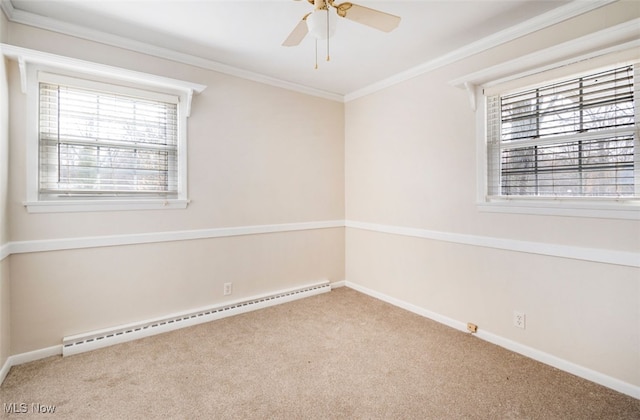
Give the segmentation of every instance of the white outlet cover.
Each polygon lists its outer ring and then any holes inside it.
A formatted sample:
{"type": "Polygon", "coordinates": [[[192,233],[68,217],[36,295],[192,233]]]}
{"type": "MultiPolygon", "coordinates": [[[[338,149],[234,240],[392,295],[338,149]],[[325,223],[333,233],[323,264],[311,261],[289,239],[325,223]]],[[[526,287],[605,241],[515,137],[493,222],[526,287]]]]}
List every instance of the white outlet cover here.
{"type": "Polygon", "coordinates": [[[232,293],[232,283],[224,283],[224,289],[223,287],[224,293],[224,295],[231,295],[232,293]]]}
{"type": "Polygon", "coordinates": [[[524,312],[516,311],[514,311],[513,316],[513,323],[515,327],[525,329],[526,325],[526,316],[524,312]]]}

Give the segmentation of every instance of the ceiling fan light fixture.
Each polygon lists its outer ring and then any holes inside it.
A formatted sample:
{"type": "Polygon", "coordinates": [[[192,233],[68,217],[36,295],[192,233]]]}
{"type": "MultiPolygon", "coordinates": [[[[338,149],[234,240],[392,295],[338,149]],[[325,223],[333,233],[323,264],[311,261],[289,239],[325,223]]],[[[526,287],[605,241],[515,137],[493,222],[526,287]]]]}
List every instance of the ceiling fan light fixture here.
{"type": "Polygon", "coordinates": [[[330,10],[325,9],[323,10],[316,10],[309,15],[306,19],[306,21],[309,33],[317,39],[320,40],[331,38],[335,33],[337,25],[337,14],[330,11],[330,10]]]}
{"type": "Polygon", "coordinates": [[[282,45],[287,47],[299,45],[308,33],[314,37],[316,63],[314,68],[318,69],[318,40],[326,40],[327,61],[330,61],[330,43],[329,39],[335,34],[336,29],[337,17],[339,16],[385,32],[389,32],[397,27],[401,19],[399,16],[392,15],[388,13],[347,2],[336,5],[334,5],[335,0],[308,0],[314,7],[314,11],[306,14],[285,40],[282,45]],[[335,8],[337,13],[332,13],[335,8]]]}

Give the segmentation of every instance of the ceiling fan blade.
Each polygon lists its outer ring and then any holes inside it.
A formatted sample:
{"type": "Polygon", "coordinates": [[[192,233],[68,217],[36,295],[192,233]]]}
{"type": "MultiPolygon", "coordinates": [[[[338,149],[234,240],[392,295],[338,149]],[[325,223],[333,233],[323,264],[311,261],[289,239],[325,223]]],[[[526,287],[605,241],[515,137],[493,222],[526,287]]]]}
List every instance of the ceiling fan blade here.
{"type": "Polygon", "coordinates": [[[359,23],[366,25],[385,32],[389,32],[396,28],[399,25],[401,18],[391,14],[366,7],[347,2],[334,6],[337,10],[338,15],[359,23]]]}
{"type": "Polygon", "coordinates": [[[308,33],[308,29],[306,19],[310,14],[305,15],[302,19],[296,26],[283,43],[282,46],[296,46],[300,44],[300,43],[308,33]]]}

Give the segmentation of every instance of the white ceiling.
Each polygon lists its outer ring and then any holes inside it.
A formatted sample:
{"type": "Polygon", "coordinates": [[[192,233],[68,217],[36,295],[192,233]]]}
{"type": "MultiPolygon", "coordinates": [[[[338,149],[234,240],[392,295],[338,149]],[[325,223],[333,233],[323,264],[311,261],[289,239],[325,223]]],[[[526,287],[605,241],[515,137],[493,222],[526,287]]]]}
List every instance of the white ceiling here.
{"type": "Polygon", "coordinates": [[[326,47],[324,43],[319,44],[319,69],[314,69],[314,40],[308,35],[298,47],[282,47],[282,43],[301,18],[313,8],[307,1],[277,0],[266,1],[219,0],[2,0],[4,9],[12,20],[139,50],[146,44],[155,47],[155,51],[176,52],[217,64],[222,68],[258,75],[332,94],[347,95],[460,49],[465,46],[567,4],[566,0],[435,0],[389,1],[356,0],[355,3],[401,16],[402,22],[393,32],[385,33],[345,19],[339,19],[336,35],[330,40],[331,62],[324,61],[326,47]]]}

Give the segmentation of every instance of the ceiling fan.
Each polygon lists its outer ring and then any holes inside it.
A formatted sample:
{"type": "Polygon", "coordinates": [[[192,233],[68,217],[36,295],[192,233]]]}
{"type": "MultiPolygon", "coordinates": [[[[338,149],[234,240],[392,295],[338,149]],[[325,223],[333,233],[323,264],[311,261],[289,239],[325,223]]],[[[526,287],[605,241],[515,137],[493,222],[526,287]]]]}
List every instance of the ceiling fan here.
{"type": "MultiPolygon", "coordinates": [[[[314,11],[306,14],[296,26],[282,44],[284,46],[295,46],[299,45],[309,32],[317,39],[323,40],[327,38],[327,48],[328,50],[328,39],[335,33],[337,17],[342,17],[385,32],[390,32],[399,25],[401,18],[397,16],[384,12],[348,2],[338,4],[334,4],[336,0],[306,0],[314,6],[314,11]],[[336,9],[336,14],[330,13],[331,8],[336,9]]],[[[329,60],[329,54],[327,50],[327,62],[329,60]]]]}

